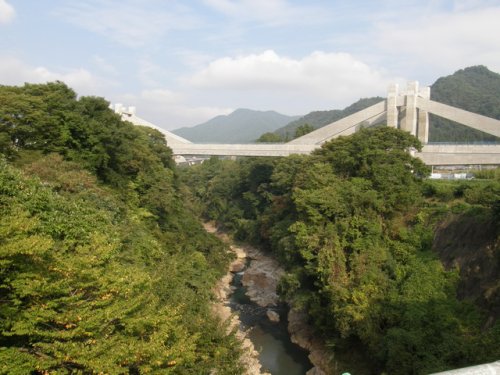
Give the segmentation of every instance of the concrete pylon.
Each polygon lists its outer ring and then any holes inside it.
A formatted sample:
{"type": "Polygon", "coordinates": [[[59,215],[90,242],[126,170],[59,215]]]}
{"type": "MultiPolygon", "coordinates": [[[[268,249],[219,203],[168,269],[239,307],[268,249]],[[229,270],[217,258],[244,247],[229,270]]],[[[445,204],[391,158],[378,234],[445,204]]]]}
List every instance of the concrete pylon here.
{"type": "MultiPolygon", "coordinates": [[[[424,144],[428,144],[429,132],[429,113],[426,111],[419,108],[418,113],[418,139],[424,144]]],[[[424,87],[420,90],[419,94],[422,98],[430,100],[430,87],[424,87]]]]}
{"type": "Polygon", "coordinates": [[[418,88],[419,86],[418,81],[414,81],[407,84],[406,103],[406,108],[404,112],[404,117],[401,122],[401,129],[409,132],[416,137],[417,127],[417,96],[419,92],[418,88]]]}
{"type": "Polygon", "coordinates": [[[390,84],[388,88],[387,97],[386,107],[387,117],[387,126],[397,128],[398,126],[398,113],[397,104],[398,88],[398,84],[390,84]]]}

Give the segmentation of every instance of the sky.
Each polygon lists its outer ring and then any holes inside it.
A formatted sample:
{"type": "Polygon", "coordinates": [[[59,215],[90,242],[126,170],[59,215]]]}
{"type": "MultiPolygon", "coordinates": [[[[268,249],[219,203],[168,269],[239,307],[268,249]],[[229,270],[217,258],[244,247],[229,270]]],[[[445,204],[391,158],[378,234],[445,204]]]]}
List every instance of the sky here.
{"type": "Polygon", "coordinates": [[[486,65],[491,71],[500,72],[500,0],[308,0],[0,0],[0,85],[21,85],[25,82],[35,83],[62,80],[80,95],[102,96],[111,102],[136,107],[139,116],[167,130],[198,124],[236,109],[273,110],[289,115],[302,115],[314,110],[342,109],[360,98],[386,94],[387,86],[394,82],[405,88],[406,82],[417,80],[422,85],[430,85],[438,78],[472,65],[486,65]]]}

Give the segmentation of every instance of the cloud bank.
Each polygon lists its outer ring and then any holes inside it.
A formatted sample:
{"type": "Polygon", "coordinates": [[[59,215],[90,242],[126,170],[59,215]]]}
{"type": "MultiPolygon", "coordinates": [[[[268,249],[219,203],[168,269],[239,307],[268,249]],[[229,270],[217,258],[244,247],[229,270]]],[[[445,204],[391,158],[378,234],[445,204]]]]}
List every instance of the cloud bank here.
{"type": "Polygon", "coordinates": [[[54,71],[42,66],[32,66],[19,59],[12,57],[0,57],[0,82],[5,85],[21,85],[26,82],[33,83],[42,83],[54,81],[60,81],[64,82],[69,86],[74,89],[80,94],[87,95],[97,95],[107,86],[113,85],[113,82],[94,75],[89,71],[83,68],[71,69],[61,72],[54,71]]]}
{"type": "Polygon", "coordinates": [[[362,97],[384,94],[388,84],[398,79],[386,75],[382,72],[371,67],[347,53],[332,53],[317,51],[298,59],[278,55],[274,50],[268,50],[261,53],[216,59],[190,77],[185,81],[192,87],[205,92],[225,92],[227,97],[240,97],[242,103],[257,95],[266,97],[270,104],[278,105],[284,107],[283,99],[289,103],[288,107],[302,110],[300,103],[310,102],[315,100],[321,103],[330,102],[334,105],[346,105],[362,97]]]}

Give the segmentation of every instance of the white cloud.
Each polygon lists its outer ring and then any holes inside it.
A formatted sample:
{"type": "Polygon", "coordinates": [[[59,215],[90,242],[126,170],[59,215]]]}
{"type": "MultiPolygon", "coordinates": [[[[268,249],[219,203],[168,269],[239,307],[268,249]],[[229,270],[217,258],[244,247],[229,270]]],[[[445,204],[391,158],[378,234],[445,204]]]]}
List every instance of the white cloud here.
{"type": "Polygon", "coordinates": [[[219,12],[238,21],[257,21],[269,26],[279,26],[287,24],[292,24],[317,23],[326,20],[326,9],[315,6],[293,5],[285,0],[204,0],[205,4],[219,12]]]}
{"type": "Polygon", "coordinates": [[[157,7],[162,2],[131,0],[123,0],[119,2],[107,0],[81,0],[81,1],[69,3],[58,10],[56,14],[67,21],[90,31],[104,36],[118,43],[131,47],[136,47],[156,42],[170,30],[186,30],[195,27],[198,23],[197,18],[190,13],[188,9],[181,5],[176,5],[176,2],[169,3],[168,12],[157,7]]]}
{"type": "MultiPolygon", "coordinates": [[[[218,59],[210,63],[207,67],[191,76],[186,82],[200,90],[214,90],[232,92],[243,99],[255,95],[268,98],[270,103],[278,102],[279,97],[291,101],[288,111],[297,106],[293,103],[311,103],[315,100],[322,104],[328,102],[332,103],[330,109],[349,104],[360,98],[379,94],[384,96],[387,85],[396,79],[386,76],[381,72],[356,59],[348,53],[330,53],[317,51],[300,59],[296,59],[280,56],[271,49],[262,53],[236,57],[227,57],[218,59]]],[[[279,107],[286,108],[283,103],[279,107]]]]}
{"type": "Polygon", "coordinates": [[[0,24],[6,24],[10,22],[15,16],[15,9],[5,0],[0,0],[0,24]]]}
{"type": "Polygon", "coordinates": [[[59,80],[64,82],[76,91],[79,95],[98,95],[104,88],[114,84],[110,81],[96,76],[87,70],[82,68],[65,70],[61,72],[56,72],[42,66],[34,67],[14,57],[4,56],[0,58],[0,83],[7,85],[20,85],[26,82],[33,83],[42,83],[59,80]]]}
{"type": "Polygon", "coordinates": [[[500,71],[500,22],[500,6],[481,7],[485,1],[457,1],[455,5],[456,10],[450,13],[439,13],[418,18],[411,22],[395,22],[388,24],[380,24],[374,35],[378,35],[377,40],[377,47],[403,64],[405,61],[410,64],[418,63],[424,68],[437,68],[450,73],[455,69],[478,64],[486,65],[493,70],[500,71]]]}
{"type": "Polygon", "coordinates": [[[498,1],[496,0],[456,0],[454,1],[453,2],[453,9],[456,11],[471,10],[471,9],[488,7],[491,6],[498,5],[498,1]]]}

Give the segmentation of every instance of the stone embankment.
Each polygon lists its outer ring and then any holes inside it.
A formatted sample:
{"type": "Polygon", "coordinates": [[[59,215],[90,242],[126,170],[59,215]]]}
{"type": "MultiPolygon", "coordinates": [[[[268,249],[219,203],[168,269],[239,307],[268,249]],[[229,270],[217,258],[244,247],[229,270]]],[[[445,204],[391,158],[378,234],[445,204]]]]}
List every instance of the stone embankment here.
{"type": "MultiPolygon", "coordinates": [[[[248,262],[250,262],[242,278],[242,283],[247,289],[247,296],[255,303],[262,307],[267,308],[267,317],[274,322],[279,321],[279,315],[275,310],[280,299],[277,293],[277,285],[284,271],[279,265],[277,261],[251,246],[234,246],[227,235],[218,232],[212,224],[205,224],[205,230],[215,234],[224,241],[230,244],[231,251],[237,256],[230,266],[230,272],[220,281],[216,291],[219,302],[217,308],[219,315],[224,320],[231,319],[230,328],[240,325],[237,316],[231,315],[231,310],[226,304],[232,291],[230,285],[234,272],[239,272],[243,270],[248,262]]],[[[309,359],[314,366],[306,375],[326,375],[330,366],[329,356],[322,341],[316,338],[311,327],[307,323],[307,314],[291,308],[288,315],[288,328],[292,342],[309,351],[309,359]]],[[[244,348],[248,348],[249,355],[245,355],[242,361],[249,370],[248,374],[260,374],[260,365],[257,358],[258,354],[244,332],[238,331],[238,336],[243,343],[244,348]]]]}

